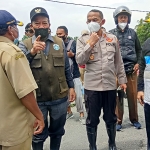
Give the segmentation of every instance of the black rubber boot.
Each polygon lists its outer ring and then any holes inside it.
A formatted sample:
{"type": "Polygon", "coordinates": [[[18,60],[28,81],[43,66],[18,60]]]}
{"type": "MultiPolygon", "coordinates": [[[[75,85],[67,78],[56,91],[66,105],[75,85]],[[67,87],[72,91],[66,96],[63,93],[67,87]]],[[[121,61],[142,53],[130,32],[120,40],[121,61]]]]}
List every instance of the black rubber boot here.
{"type": "Polygon", "coordinates": [[[59,150],[60,148],[61,141],[61,137],[51,137],[50,140],[50,150],[59,150]]]}
{"type": "Polygon", "coordinates": [[[90,150],[97,150],[96,144],[97,132],[97,126],[96,128],[86,127],[88,139],[90,146],[89,144],[90,150]]]}
{"type": "Polygon", "coordinates": [[[109,139],[108,143],[109,141],[109,150],[117,150],[116,143],[115,144],[116,130],[116,124],[109,124],[111,125],[106,124],[107,131],[109,139]]]}
{"type": "Polygon", "coordinates": [[[32,142],[32,149],[35,150],[43,150],[43,144],[45,143],[41,142],[37,142],[39,143],[32,142]]]}

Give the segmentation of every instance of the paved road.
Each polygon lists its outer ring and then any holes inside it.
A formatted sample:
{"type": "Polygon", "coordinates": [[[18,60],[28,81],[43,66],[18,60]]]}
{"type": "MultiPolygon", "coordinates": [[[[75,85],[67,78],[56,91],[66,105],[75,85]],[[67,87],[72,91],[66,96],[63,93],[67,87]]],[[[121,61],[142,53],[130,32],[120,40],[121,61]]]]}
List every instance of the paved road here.
{"type": "MultiPolygon", "coordinates": [[[[128,108],[126,100],[125,101],[125,112],[123,124],[123,129],[121,132],[117,132],[116,142],[118,150],[146,150],[146,140],[145,125],[144,120],[143,107],[138,104],[139,114],[139,120],[142,125],[142,129],[139,130],[135,129],[134,128],[130,123],[128,117],[128,108]]],[[[66,122],[65,129],[66,129],[66,133],[63,137],[61,146],[61,150],[89,150],[88,147],[88,142],[87,140],[85,126],[80,124],[79,119],[79,115],[76,111],[76,110],[75,106],[73,109],[74,117],[66,122]]],[[[107,134],[105,129],[105,125],[101,115],[101,122],[98,128],[98,133],[97,144],[98,150],[108,150],[107,143],[108,139],[107,134]]],[[[49,139],[46,140],[44,150],[49,150],[49,139]]]]}

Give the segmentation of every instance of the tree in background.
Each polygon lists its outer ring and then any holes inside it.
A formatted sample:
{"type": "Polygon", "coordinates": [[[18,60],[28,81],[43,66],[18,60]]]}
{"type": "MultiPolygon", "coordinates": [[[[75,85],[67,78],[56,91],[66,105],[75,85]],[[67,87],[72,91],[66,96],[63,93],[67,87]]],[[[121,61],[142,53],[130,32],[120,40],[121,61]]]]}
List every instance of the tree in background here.
{"type": "Polygon", "coordinates": [[[78,37],[76,36],[75,38],[74,36],[74,40],[77,41],[78,37]]]}
{"type": "Polygon", "coordinates": [[[67,37],[69,40],[73,40],[73,38],[69,36],[67,37]]]}
{"type": "Polygon", "coordinates": [[[77,41],[78,37],[77,36],[73,38],[73,37],[70,36],[66,37],[71,40],[73,40],[77,41]]]}
{"type": "Polygon", "coordinates": [[[150,36],[150,12],[148,13],[147,14],[144,20],[142,19],[139,20],[141,21],[138,21],[138,24],[135,28],[136,31],[139,39],[141,43],[141,46],[150,36]]]}

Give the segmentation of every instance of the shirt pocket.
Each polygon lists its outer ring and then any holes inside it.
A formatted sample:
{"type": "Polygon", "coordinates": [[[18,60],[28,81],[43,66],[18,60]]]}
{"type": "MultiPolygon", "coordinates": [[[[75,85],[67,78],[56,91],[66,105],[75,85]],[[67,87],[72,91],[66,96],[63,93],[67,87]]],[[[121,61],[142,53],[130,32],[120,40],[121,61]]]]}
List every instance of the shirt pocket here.
{"type": "Polygon", "coordinates": [[[64,56],[63,58],[64,55],[63,54],[59,54],[59,55],[54,54],[52,55],[53,59],[53,63],[54,67],[64,67],[64,56]]]}
{"type": "Polygon", "coordinates": [[[41,68],[42,66],[42,62],[41,58],[42,60],[41,53],[37,53],[37,54],[34,58],[30,65],[32,69],[33,68],[41,68]]]}
{"type": "Polygon", "coordinates": [[[109,61],[114,61],[115,52],[115,48],[112,46],[108,46],[107,49],[107,57],[109,61]]]}
{"type": "Polygon", "coordinates": [[[62,76],[63,77],[60,77],[58,78],[59,82],[60,90],[60,94],[64,93],[64,92],[68,91],[68,86],[66,80],[66,78],[62,76]]]}

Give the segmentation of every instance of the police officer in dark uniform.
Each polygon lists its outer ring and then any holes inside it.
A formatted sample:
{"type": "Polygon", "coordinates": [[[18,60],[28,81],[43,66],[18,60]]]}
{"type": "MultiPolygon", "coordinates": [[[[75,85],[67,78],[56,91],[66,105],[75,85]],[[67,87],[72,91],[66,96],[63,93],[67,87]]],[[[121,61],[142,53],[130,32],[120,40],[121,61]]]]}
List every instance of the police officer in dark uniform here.
{"type": "MultiPolygon", "coordinates": [[[[141,125],[138,121],[137,106],[137,72],[139,68],[140,57],[141,53],[141,48],[139,40],[135,31],[134,30],[134,29],[129,28],[129,25],[131,21],[131,11],[125,6],[120,6],[115,10],[113,14],[114,20],[117,26],[116,27],[116,28],[110,31],[113,34],[118,38],[120,46],[121,53],[123,60],[126,74],[128,82],[127,83],[127,95],[129,110],[129,114],[130,120],[134,127],[138,129],[142,128],[141,127],[141,125]]],[[[120,131],[122,127],[121,124],[122,124],[123,116],[123,103],[121,103],[117,98],[117,106],[116,111],[118,119],[118,122],[116,127],[117,131],[120,131]]]]}
{"type": "Polygon", "coordinates": [[[33,137],[32,146],[34,150],[42,150],[44,142],[49,135],[50,137],[50,150],[59,150],[61,141],[61,137],[65,134],[64,127],[66,121],[68,92],[69,87],[69,100],[74,102],[75,98],[74,84],[72,78],[68,59],[64,45],[62,39],[55,36],[51,36],[49,31],[50,27],[50,21],[49,16],[47,12],[44,8],[38,7],[32,10],[30,14],[31,23],[31,27],[35,34],[33,37],[23,41],[19,46],[26,55],[29,61],[32,72],[35,79],[38,85],[38,89],[36,90],[37,100],[39,106],[43,114],[45,123],[45,127],[42,133],[33,137]],[[48,127],[48,113],[50,117],[50,124],[48,127]]]}

